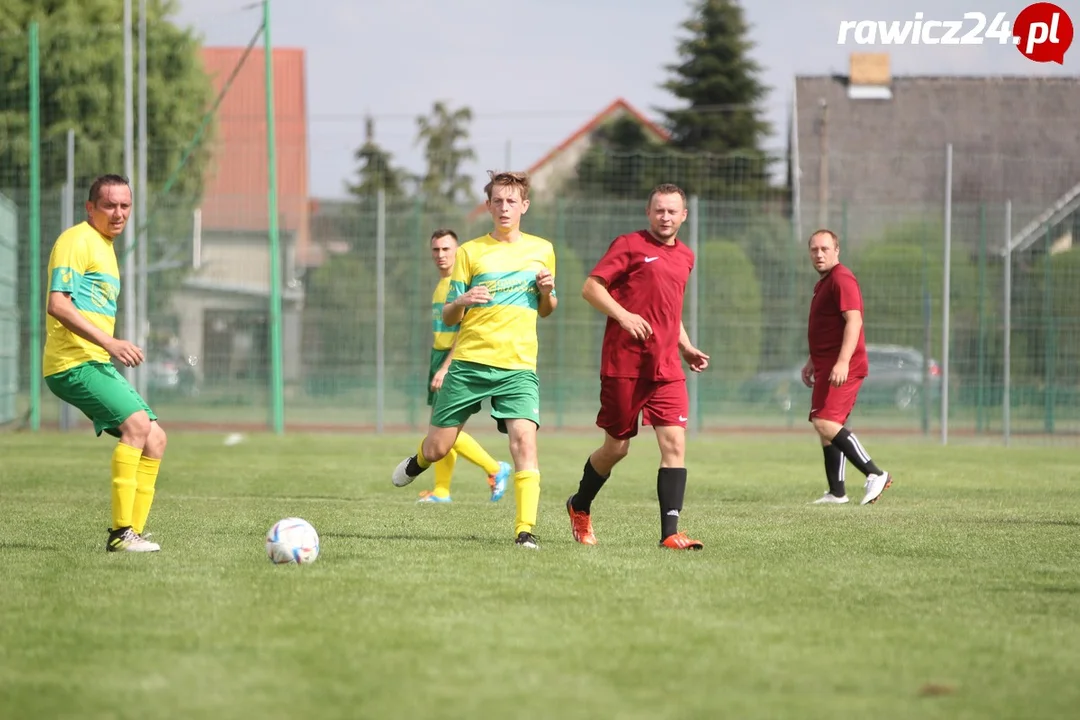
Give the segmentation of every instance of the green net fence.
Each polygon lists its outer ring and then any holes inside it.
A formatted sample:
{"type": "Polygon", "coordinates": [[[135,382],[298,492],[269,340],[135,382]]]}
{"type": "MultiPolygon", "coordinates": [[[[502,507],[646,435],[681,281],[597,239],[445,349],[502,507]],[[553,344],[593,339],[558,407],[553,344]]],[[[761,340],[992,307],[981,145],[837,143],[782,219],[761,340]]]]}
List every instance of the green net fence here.
{"type": "MultiPolygon", "coordinates": [[[[643,227],[645,195],[659,181],[678,181],[692,194],[690,219],[680,236],[696,248],[698,259],[684,320],[696,343],[713,357],[710,371],[691,379],[695,428],[769,431],[803,427],[810,400],[796,373],[806,354],[806,315],[815,278],[805,241],[814,228],[828,225],[842,237],[842,257],[862,282],[872,367],[854,420],[861,426],[935,435],[942,429],[944,398],[951,435],[1038,434],[1073,437],[1080,428],[1080,254],[1071,247],[1078,221],[1070,191],[1080,180],[1072,160],[966,149],[956,151],[951,224],[945,225],[945,184],[928,184],[922,199],[883,204],[835,188],[827,200],[800,198],[784,158],[680,156],[654,149],[630,153],[595,149],[534,175],[535,195],[523,229],[552,240],[557,251],[560,309],[539,323],[541,384],[546,428],[591,428],[597,410],[603,318],[580,299],[580,285],[614,236],[643,227]],[[996,178],[1020,168],[1045,181],[1014,204],[988,187],[972,194],[969,178],[996,178]],[[949,293],[945,293],[945,228],[949,227],[949,293]]],[[[431,294],[437,279],[427,240],[435,227],[451,227],[465,240],[487,232],[491,221],[480,206],[429,202],[407,191],[333,199],[311,198],[307,173],[310,133],[303,103],[303,56],[274,52],[279,243],[282,384],[275,388],[269,217],[265,57],[240,37],[233,48],[200,48],[192,37],[166,23],[151,23],[148,39],[148,179],[135,195],[147,210],[131,224],[147,252],[120,298],[119,331],[132,327],[124,315],[141,303],[134,334],[147,350],[147,364],[131,377],[169,427],[246,429],[271,426],[275,389],[283,396],[287,429],[419,429],[425,425],[431,294]]],[[[43,339],[29,323],[31,305],[46,298],[30,296],[31,221],[39,221],[41,285],[51,243],[66,225],[82,220],[86,188],[95,174],[124,170],[124,99],[121,28],[75,28],[52,24],[41,26],[40,148],[29,144],[28,37],[23,33],[0,35],[0,263],[0,421],[28,417],[35,401],[44,428],[86,426],[45,390],[35,399],[30,347],[43,339]],[[33,208],[29,168],[34,155],[40,163],[40,203],[33,208]]],[[[841,176],[867,164],[900,173],[898,166],[945,168],[943,151],[900,158],[830,155],[831,174],[841,176]]],[[[138,259],[124,240],[118,247],[124,264],[138,259]]]]}

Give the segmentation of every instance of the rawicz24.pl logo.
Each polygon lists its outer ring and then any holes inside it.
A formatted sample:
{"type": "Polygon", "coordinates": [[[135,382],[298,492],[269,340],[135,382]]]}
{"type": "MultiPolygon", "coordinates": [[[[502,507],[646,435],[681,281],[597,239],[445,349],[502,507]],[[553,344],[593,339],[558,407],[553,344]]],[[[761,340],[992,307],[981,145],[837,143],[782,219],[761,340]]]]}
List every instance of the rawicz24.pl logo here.
{"type": "Polygon", "coordinates": [[[1064,55],[1072,43],[1074,32],[1073,24],[1067,12],[1053,3],[1039,2],[1026,7],[1010,23],[1007,13],[999,12],[989,22],[984,12],[974,11],[965,13],[962,19],[946,20],[926,19],[923,12],[916,12],[914,20],[846,20],[839,23],[838,44],[879,45],[978,45],[996,40],[1000,45],[1012,44],[1027,58],[1036,62],[1055,62],[1063,65],[1064,55]]]}

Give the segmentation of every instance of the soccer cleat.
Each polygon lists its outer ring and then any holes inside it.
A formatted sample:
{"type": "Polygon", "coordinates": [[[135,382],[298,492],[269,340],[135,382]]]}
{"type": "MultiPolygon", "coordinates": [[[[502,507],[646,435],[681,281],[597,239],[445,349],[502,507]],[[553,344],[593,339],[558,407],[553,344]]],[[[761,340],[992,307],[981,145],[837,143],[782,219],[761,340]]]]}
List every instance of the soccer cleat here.
{"type": "Polygon", "coordinates": [[[867,481],[865,485],[866,492],[860,504],[863,505],[875,503],[884,491],[892,485],[892,477],[887,471],[879,475],[871,475],[867,477],[867,481]]]}
{"type": "Polygon", "coordinates": [[[107,541],[106,550],[110,552],[155,552],[160,550],[160,546],[155,543],[149,542],[133,531],[131,527],[126,527],[115,530],[111,530],[107,541]]]}
{"type": "Polygon", "coordinates": [[[538,539],[532,533],[526,532],[520,532],[515,539],[515,545],[530,549],[539,549],[538,539]]]}
{"type": "Polygon", "coordinates": [[[566,507],[570,518],[572,534],[575,541],[581,544],[590,545],[596,545],[597,541],[593,532],[590,513],[575,510],[572,505],[573,495],[566,501],[566,507]]]}
{"type": "Polygon", "coordinates": [[[699,550],[703,549],[703,544],[699,541],[691,539],[683,532],[679,532],[663,539],[659,544],[661,547],[665,547],[671,549],[688,549],[699,550]]]}
{"type": "Polygon", "coordinates": [[[403,487],[411,483],[416,478],[408,475],[407,468],[412,458],[410,457],[400,462],[393,472],[392,479],[392,483],[398,487],[403,487]]]}
{"type": "Polygon", "coordinates": [[[491,502],[497,502],[502,498],[505,493],[507,482],[512,471],[511,465],[505,462],[499,462],[499,471],[494,475],[488,476],[488,482],[491,493],[491,502]]]}
{"type": "Polygon", "coordinates": [[[436,495],[431,491],[423,491],[420,495],[417,501],[419,503],[451,503],[452,501],[450,496],[441,497],[436,495]]]}
{"type": "Polygon", "coordinates": [[[836,496],[828,492],[826,492],[822,497],[812,502],[812,504],[845,504],[849,502],[849,498],[846,496],[836,496]]]}

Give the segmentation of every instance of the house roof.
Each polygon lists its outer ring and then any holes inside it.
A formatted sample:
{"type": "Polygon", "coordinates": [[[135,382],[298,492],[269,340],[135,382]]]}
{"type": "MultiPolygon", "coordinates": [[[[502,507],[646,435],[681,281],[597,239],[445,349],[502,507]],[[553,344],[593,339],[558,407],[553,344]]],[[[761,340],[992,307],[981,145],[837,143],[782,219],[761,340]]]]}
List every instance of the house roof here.
{"type": "MultiPolygon", "coordinates": [[[[264,230],[268,228],[268,166],[264,50],[254,48],[244,61],[219,107],[215,118],[216,130],[212,144],[212,158],[207,174],[202,208],[204,229],[209,230],[264,230]]],[[[282,230],[303,232],[308,217],[308,167],[304,49],[274,48],[273,53],[275,123],[279,218],[282,230]]],[[[211,76],[215,94],[219,93],[243,57],[245,47],[203,47],[202,56],[205,71],[211,76]]]]}
{"type": "MultiPolygon", "coordinates": [[[[659,142],[667,142],[670,138],[668,131],[648,118],[623,98],[617,98],[573,133],[546,153],[525,171],[531,176],[547,165],[585,136],[591,134],[618,112],[624,112],[632,117],[641,124],[643,128],[654,136],[659,142]]],[[[471,220],[483,212],[485,207],[482,202],[469,214],[471,220]]]]}

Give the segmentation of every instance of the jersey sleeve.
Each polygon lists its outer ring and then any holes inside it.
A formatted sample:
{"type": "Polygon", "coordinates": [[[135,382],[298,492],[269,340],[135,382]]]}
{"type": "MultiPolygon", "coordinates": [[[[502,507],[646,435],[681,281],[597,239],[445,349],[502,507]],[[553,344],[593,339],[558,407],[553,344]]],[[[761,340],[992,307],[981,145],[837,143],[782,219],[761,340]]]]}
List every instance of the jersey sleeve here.
{"type": "Polygon", "coordinates": [[[630,264],[630,253],[625,239],[620,236],[613,241],[604,255],[589,274],[602,280],[609,286],[626,275],[630,264]]]}
{"type": "Polygon", "coordinates": [[[48,269],[49,284],[48,288],[49,292],[55,292],[74,293],[82,278],[87,272],[89,268],[89,254],[85,243],[81,238],[68,236],[59,238],[51,251],[48,269]]]}
{"type": "Polygon", "coordinates": [[[856,279],[853,274],[847,273],[837,276],[836,289],[836,296],[840,312],[855,311],[863,312],[863,305],[860,288],[856,279]]]}
{"type": "Polygon", "coordinates": [[[466,246],[462,246],[457,252],[455,262],[452,270],[449,288],[445,301],[447,304],[452,302],[458,297],[467,291],[472,280],[473,275],[468,250],[466,246]]]}

